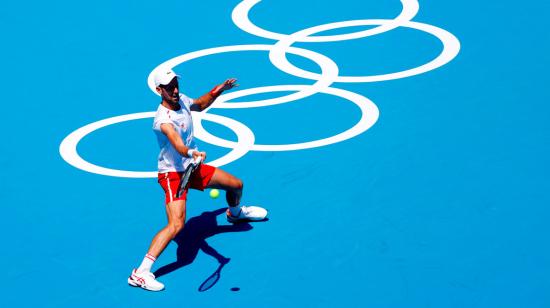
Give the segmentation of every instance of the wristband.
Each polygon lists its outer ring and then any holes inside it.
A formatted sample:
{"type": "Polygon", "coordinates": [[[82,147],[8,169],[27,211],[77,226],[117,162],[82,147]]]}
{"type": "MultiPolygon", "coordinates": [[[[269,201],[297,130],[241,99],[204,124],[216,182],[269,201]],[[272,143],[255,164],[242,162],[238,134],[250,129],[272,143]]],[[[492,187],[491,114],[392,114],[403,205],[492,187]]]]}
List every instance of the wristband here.
{"type": "Polygon", "coordinates": [[[197,151],[194,149],[189,149],[187,152],[188,157],[191,158],[193,157],[193,153],[197,151]]]}
{"type": "Polygon", "coordinates": [[[215,98],[216,98],[224,91],[221,91],[222,85],[217,85],[219,86],[214,87],[210,92],[211,95],[215,98]]]}

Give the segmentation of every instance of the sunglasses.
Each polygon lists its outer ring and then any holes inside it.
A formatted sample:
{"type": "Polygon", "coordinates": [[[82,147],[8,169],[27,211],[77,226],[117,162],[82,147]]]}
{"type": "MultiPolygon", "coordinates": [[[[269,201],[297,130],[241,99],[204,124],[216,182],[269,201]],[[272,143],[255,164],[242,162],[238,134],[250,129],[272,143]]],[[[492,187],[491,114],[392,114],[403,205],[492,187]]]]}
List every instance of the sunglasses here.
{"type": "Polygon", "coordinates": [[[166,90],[168,92],[173,92],[175,88],[179,87],[177,80],[175,80],[166,85],[160,85],[161,88],[166,90]]]}

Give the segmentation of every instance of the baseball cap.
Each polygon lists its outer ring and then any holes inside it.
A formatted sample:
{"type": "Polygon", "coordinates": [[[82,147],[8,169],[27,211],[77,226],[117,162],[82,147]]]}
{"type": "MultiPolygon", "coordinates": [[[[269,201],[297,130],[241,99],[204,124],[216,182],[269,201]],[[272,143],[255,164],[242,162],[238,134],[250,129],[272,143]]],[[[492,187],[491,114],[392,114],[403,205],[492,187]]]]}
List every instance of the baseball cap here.
{"type": "Polygon", "coordinates": [[[180,76],[175,74],[175,72],[171,69],[160,69],[156,74],[154,78],[154,82],[156,87],[160,86],[161,85],[166,85],[170,83],[174,77],[178,77],[179,78],[180,76]]]}

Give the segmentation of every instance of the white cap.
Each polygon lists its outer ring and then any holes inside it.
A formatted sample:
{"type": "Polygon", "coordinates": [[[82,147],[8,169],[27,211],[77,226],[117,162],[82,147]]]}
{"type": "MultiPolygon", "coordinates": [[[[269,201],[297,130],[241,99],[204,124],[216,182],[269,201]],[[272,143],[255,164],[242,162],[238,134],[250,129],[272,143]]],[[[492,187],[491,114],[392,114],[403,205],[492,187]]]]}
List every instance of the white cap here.
{"type": "Polygon", "coordinates": [[[154,78],[154,82],[156,87],[160,86],[161,85],[166,85],[170,83],[175,77],[179,77],[181,76],[175,74],[175,72],[171,69],[160,69],[156,74],[154,78]]]}

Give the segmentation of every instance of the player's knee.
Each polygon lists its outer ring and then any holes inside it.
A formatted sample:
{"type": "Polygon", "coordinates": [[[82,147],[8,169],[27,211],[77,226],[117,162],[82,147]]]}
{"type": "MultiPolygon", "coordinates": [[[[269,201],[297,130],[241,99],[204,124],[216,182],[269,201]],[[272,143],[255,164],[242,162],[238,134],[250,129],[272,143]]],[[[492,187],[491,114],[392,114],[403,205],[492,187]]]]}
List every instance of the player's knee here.
{"type": "Polygon", "coordinates": [[[182,230],[184,226],[184,222],[182,221],[177,221],[169,224],[169,228],[171,237],[173,238],[182,230]]]}
{"type": "Polygon", "coordinates": [[[243,181],[237,178],[236,178],[233,184],[234,189],[238,191],[242,190],[243,188],[243,181]]]}

